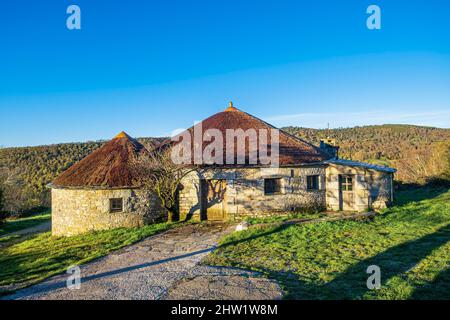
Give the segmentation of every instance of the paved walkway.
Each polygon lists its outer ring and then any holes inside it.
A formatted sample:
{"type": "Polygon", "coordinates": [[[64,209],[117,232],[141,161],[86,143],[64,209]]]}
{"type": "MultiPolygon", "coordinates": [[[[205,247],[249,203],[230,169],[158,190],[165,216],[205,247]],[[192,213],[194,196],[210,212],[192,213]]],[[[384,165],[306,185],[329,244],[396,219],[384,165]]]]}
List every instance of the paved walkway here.
{"type": "Polygon", "coordinates": [[[3,299],[211,299],[276,299],[281,298],[281,291],[275,282],[260,277],[255,273],[239,269],[214,267],[198,265],[202,258],[214,249],[216,242],[221,236],[230,231],[222,225],[186,225],[146,239],[133,245],[123,248],[95,261],[81,266],[81,288],[69,290],[66,286],[66,282],[69,275],[63,274],[51,278],[39,284],[21,290],[3,299]],[[233,285],[237,290],[229,290],[233,285]]]}

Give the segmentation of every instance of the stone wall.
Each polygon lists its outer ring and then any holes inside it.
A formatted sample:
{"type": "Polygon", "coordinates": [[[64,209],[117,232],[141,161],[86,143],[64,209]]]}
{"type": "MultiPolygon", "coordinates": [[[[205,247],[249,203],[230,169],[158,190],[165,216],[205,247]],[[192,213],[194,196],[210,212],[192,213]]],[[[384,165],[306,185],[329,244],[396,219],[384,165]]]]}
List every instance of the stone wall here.
{"type": "Polygon", "coordinates": [[[125,189],[103,190],[81,189],[64,189],[52,188],[52,234],[56,236],[69,236],[95,230],[101,230],[122,227],[136,227],[162,219],[166,219],[166,214],[159,204],[158,198],[153,194],[148,194],[139,190],[125,189]],[[123,198],[123,212],[110,212],[110,198],[123,198]]]}
{"type": "Polygon", "coordinates": [[[366,174],[369,185],[369,195],[370,193],[369,204],[371,209],[378,210],[386,208],[393,200],[393,174],[383,172],[373,171],[366,174]]]}
{"type": "Polygon", "coordinates": [[[339,175],[353,175],[354,179],[353,188],[354,202],[352,210],[357,211],[365,211],[373,209],[377,210],[386,207],[392,200],[392,174],[390,173],[367,169],[368,168],[342,166],[340,165],[330,165],[326,171],[326,201],[328,210],[336,211],[340,211],[339,175]]]}
{"type": "Polygon", "coordinates": [[[244,168],[215,170],[211,169],[189,174],[183,181],[183,189],[180,193],[180,219],[200,219],[201,207],[201,196],[200,179],[223,179],[228,181],[225,195],[227,218],[231,220],[238,220],[248,216],[259,216],[284,213],[306,209],[319,210],[325,208],[325,167],[321,166],[311,167],[273,168],[244,168]],[[270,195],[264,195],[264,178],[282,178],[281,193],[270,195]],[[306,175],[319,175],[319,190],[306,190],[306,175]]]}

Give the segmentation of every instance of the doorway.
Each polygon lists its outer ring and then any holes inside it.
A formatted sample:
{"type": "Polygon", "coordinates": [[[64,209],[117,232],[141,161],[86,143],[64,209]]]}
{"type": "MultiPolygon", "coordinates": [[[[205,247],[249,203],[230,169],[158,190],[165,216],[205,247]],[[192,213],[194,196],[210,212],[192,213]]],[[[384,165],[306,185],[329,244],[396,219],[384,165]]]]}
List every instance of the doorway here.
{"type": "Polygon", "coordinates": [[[225,196],[226,192],[227,184],[226,180],[220,179],[211,179],[209,180],[201,180],[202,190],[202,212],[201,214],[204,219],[211,221],[222,221],[226,219],[226,198],[225,196]]]}
{"type": "Polygon", "coordinates": [[[354,210],[354,176],[352,175],[339,175],[339,206],[341,211],[350,211],[354,210]]]}

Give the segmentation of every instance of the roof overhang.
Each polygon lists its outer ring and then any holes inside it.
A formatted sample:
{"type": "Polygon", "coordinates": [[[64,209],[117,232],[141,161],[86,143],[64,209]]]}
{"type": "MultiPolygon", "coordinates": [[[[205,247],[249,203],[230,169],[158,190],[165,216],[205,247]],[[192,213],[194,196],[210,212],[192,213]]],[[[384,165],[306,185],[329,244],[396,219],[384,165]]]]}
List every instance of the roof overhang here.
{"type": "Polygon", "coordinates": [[[141,187],[131,186],[110,187],[106,186],[64,186],[56,185],[52,183],[50,183],[46,185],[47,188],[52,189],[61,189],[82,190],[115,190],[134,189],[138,189],[141,187]]]}
{"type": "Polygon", "coordinates": [[[343,159],[330,159],[322,162],[325,164],[338,165],[342,166],[355,167],[384,172],[391,173],[395,173],[397,170],[394,168],[389,167],[385,166],[381,166],[368,163],[349,160],[343,159]]]}

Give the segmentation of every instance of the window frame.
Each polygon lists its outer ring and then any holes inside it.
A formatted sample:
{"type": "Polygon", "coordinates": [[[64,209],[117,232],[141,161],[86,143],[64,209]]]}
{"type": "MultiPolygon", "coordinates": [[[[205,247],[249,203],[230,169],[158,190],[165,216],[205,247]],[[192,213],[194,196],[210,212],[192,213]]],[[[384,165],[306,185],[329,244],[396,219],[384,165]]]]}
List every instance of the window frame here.
{"type": "Polygon", "coordinates": [[[341,178],[340,185],[341,191],[352,192],[353,192],[354,187],[353,189],[354,180],[353,175],[340,175],[340,180],[341,178]]]}
{"type": "Polygon", "coordinates": [[[109,212],[112,213],[119,213],[124,211],[124,203],[123,198],[110,198],[109,201],[109,212]],[[116,201],[120,201],[120,209],[117,205],[116,206],[114,202],[118,202],[116,201]]]}
{"type": "Polygon", "coordinates": [[[306,189],[309,191],[313,191],[320,190],[320,185],[319,178],[320,180],[320,175],[307,175],[306,178],[306,189]],[[311,182],[310,179],[313,179],[311,182]]]}
{"type": "Polygon", "coordinates": [[[264,178],[264,195],[274,195],[281,194],[282,186],[282,178],[275,177],[273,178],[264,178]],[[273,184],[269,186],[268,183],[269,181],[273,181],[273,184]],[[268,188],[270,187],[271,189],[268,188]]]}

